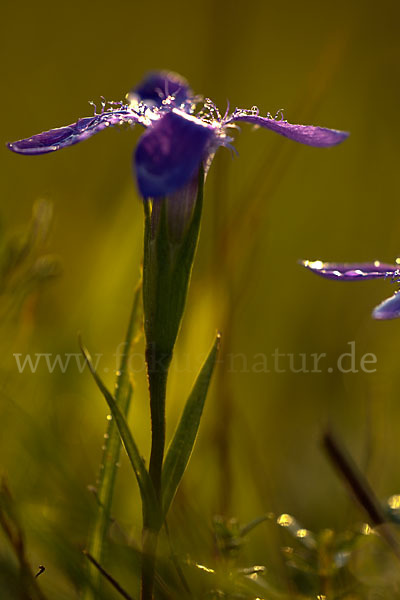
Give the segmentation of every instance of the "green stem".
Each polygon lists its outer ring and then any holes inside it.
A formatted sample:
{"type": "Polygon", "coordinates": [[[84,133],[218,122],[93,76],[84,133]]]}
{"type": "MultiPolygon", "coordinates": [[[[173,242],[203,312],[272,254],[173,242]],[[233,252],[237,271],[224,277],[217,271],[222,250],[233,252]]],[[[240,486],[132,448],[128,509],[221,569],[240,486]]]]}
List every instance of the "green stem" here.
{"type": "Polygon", "coordinates": [[[161,478],[165,444],[165,408],[167,381],[169,365],[171,361],[171,355],[159,355],[150,348],[146,352],[146,360],[148,367],[148,374],[150,398],[150,403],[152,430],[152,439],[149,472],[158,498],[161,502],[161,478]]]}
{"type": "MultiPolygon", "coordinates": [[[[101,564],[104,552],[105,540],[110,519],[110,514],[121,447],[120,436],[114,420],[109,420],[105,436],[105,441],[97,488],[97,496],[98,506],[94,524],[88,541],[87,550],[94,560],[101,564]]],[[[115,399],[124,414],[127,415],[132,394],[132,387],[129,376],[129,351],[136,332],[136,325],[140,299],[140,285],[136,290],[132,309],[129,321],[116,382],[115,399]]],[[[93,563],[90,563],[88,569],[88,586],[83,593],[83,600],[92,600],[96,598],[95,592],[99,585],[100,573],[93,563]]]]}
{"type": "MultiPolygon", "coordinates": [[[[162,491],[161,487],[162,473],[165,445],[165,407],[168,371],[172,356],[171,354],[159,354],[151,344],[146,350],[146,361],[148,373],[152,434],[151,451],[149,467],[149,473],[158,499],[162,504],[162,491]]],[[[157,549],[159,529],[155,529],[151,523],[144,522],[142,541],[143,552],[142,559],[141,590],[141,600],[152,600],[154,585],[156,553],[157,549]]]]}
{"type": "MultiPolygon", "coordinates": [[[[144,200],[144,222],[143,292],[144,324],[146,340],[146,360],[149,389],[152,434],[149,473],[160,506],[162,506],[162,474],[165,444],[165,405],[168,373],[175,343],[182,320],[193,261],[198,239],[201,217],[204,176],[203,169],[201,165],[199,171],[183,188],[170,197],[144,200]]],[[[143,535],[142,581],[141,600],[152,600],[154,585],[157,544],[160,524],[151,523],[144,512],[143,535]]]]}
{"type": "Polygon", "coordinates": [[[141,600],[152,600],[153,598],[154,583],[155,577],[155,565],[159,531],[155,531],[149,528],[144,527],[142,535],[142,561],[141,584],[141,600]]]}

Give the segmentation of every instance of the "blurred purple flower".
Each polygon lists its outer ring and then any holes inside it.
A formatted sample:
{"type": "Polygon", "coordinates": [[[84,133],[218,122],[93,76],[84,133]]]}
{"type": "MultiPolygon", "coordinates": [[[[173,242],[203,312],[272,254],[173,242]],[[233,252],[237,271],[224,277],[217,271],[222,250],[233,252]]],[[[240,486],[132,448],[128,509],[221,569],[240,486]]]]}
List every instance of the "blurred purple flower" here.
{"type": "MultiPolygon", "coordinates": [[[[305,260],[300,263],[313,272],[323,277],[330,279],[346,281],[354,281],[362,279],[390,279],[391,283],[400,284],[400,268],[399,264],[393,265],[375,261],[371,263],[333,263],[323,262],[319,260],[313,261],[305,260]]],[[[372,315],[374,319],[383,320],[392,319],[400,317],[400,294],[397,290],[394,295],[386,299],[374,309],[372,315]]]]}
{"type": "Polygon", "coordinates": [[[218,146],[231,147],[232,138],[227,135],[228,129],[237,127],[234,123],[245,122],[266,128],[297,142],[316,147],[328,147],[338,144],[348,137],[348,133],[320,127],[290,124],[282,118],[261,117],[256,107],[246,110],[236,108],[231,114],[228,109],[223,117],[211,100],[195,96],[184,79],[177,74],[166,72],[156,72],[150,74],[126,96],[126,102],[102,102],[101,112],[97,112],[91,117],[82,118],[70,125],[54,129],[8,144],[9,149],[17,153],[32,155],[49,153],[82,141],[112,125],[133,125],[138,123],[148,129],[139,140],[133,159],[139,190],[142,196],[155,198],[173,194],[192,179],[202,162],[207,170],[218,146]],[[196,112],[196,105],[203,103],[200,111],[196,112]]]}

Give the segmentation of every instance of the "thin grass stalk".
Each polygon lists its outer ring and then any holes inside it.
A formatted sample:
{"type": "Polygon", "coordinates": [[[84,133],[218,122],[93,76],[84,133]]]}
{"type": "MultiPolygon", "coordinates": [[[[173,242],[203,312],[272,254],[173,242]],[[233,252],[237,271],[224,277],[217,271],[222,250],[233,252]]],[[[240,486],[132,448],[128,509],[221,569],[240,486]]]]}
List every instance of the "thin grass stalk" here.
{"type": "MultiPolygon", "coordinates": [[[[114,490],[121,448],[120,436],[114,420],[109,418],[105,436],[105,444],[100,469],[96,495],[97,499],[97,509],[93,526],[87,545],[87,553],[98,563],[102,563],[105,546],[105,540],[109,524],[114,490]]],[[[134,299],[129,321],[122,355],[116,381],[115,398],[124,415],[128,414],[130,402],[133,390],[129,375],[129,352],[137,331],[137,319],[139,310],[141,285],[139,284],[135,290],[134,299]]],[[[88,578],[91,585],[84,590],[83,600],[95,600],[94,590],[98,587],[100,579],[100,572],[93,562],[90,562],[88,568],[88,578]]]]}

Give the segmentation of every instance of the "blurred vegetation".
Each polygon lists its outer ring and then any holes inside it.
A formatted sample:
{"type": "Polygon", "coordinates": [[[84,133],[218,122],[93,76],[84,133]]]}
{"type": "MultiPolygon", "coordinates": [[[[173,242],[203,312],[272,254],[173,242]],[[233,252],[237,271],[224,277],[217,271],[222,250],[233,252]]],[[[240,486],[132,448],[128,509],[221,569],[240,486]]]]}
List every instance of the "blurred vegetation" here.
{"type": "MultiPolygon", "coordinates": [[[[217,329],[222,330],[222,352],[191,463],[172,508],[168,533],[161,545],[160,585],[166,597],[185,597],[185,582],[196,598],[395,598],[399,593],[399,568],[379,537],[366,530],[365,516],[349,496],[321,449],[320,438],[327,423],[334,424],[381,501],[400,492],[400,422],[397,337],[400,321],[375,322],[369,317],[374,306],[393,291],[389,282],[375,281],[343,285],[313,277],[298,266],[297,259],[393,261],[399,254],[398,183],[400,74],[399,7],[393,0],[374,5],[360,0],[322,4],[315,0],[282,4],[258,1],[243,6],[221,1],[186,6],[176,2],[68,3],[6,1],[3,7],[3,50],[2,139],[10,142],[93,113],[87,100],[119,100],[149,69],[170,68],[186,76],[195,91],[211,97],[218,106],[260,107],[262,114],[284,108],[287,120],[350,130],[352,136],[340,147],[324,150],[302,147],[266,131],[242,127],[234,142],[240,156],[232,159],[229,152],[219,150],[207,180],[202,231],[186,312],[169,383],[168,436],[172,434],[183,403],[217,329]],[[354,340],[357,364],[366,352],[377,355],[377,372],[293,373],[273,370],[273,353],[293,354],[298,368],[301,354],[326,353],[326,365],[333,365],[354,340]],[[309,534],[300,537],[276,523],[280,515],[292,515],[309,534]],[[261,515],[271,515],[242,539],[241,527],[261,515]],[[258,372],[254,364],[265,354],[270,372],[258,372]]],[[[37,580],[46,599],[77,599],[87,561],[82,554],[97,502],[91,490],[96,480],[108,410],[85,369],[80,373],[78,332],[93,352],[100,355],[99,369],[109,388],[113,385],[118,357],[141,264],[144,214],[131,175],[131,155],[140,131],[111,130],[60,153],[28,158],[2,150],[0,241],[1,471],[11,492],[13,512],[24,540],[23,564],[29,578],[45,567],[37,580]],[[57,367],[50,373],[43,358],[35,371],[19,372],[15,354],[73,356],[65,373],[57,367]]],[[[138,490],[124,455],[118,478],[105,567],[136,599],[141,521],[138,490]]],[[[136,383],[129,422],[147,459],[149,448],[149,415],[142,344],[131,361],[136,383]]],[[[0,598],[6,600],[28,597],[21,592],[21,562],[4,530],[0,535],[0,598]]],[[[104,598],[119,597],[105,582],[104,598]]]]}

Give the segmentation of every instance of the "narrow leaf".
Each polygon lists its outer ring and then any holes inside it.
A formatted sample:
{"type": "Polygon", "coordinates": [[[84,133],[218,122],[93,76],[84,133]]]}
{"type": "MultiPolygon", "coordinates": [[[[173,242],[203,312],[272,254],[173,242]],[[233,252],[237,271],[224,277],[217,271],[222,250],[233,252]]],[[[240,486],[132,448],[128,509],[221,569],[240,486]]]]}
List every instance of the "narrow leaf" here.
{"type": "Polygon", "coordinates": [[[81,349],[93,377],[96,383],[104,397],[110,409],[113,418],[118,428],[122,441],[135,474],[140,490],[144,512],[147,515],[148,523],[157,529],[160,524],[160,513],[153,485],[151,481],[143,460],[140,454],[130,430],[124,415],[118,406],[113,396],[107,388],[97,373],[93,365],[89,352],[81,342],[81,349]]]}
{"type": "Polygon", "coordinates": [[[367,480],[354,462],[344,446],[339,440],[334,433],[328,430],[323,437],[323,445],[328,454],[329,458],[342,476],[357,500],[368,516],[374,528],[376,528],[380,535],[386,542],[392,550],[397,559],[400,561],[400,547],[398,539],[388,525],[386,516],[381,503],[367,480]]]}
{"type": "Polygon", "coordinates": [[[83,551],[84,555],[87,557],[90,562],[99,572],[114,588],[121,596],[127,600],[133,600],[132,596],[129,595],[115,579],[115,578],[110,575],[100,564],[99,562],[86,551],[83,551]]]}
{"type": "Polygon", "coordinates": [[[163,510],[164,516],[166,516],[189,461],[194,446],[209,386],[211,378],[216,361],[220,340],[220,335],[218,334],[214,344],[199,374],[187,401],[179,423],[173,438],[168,449],[164,464],[162,478],[162,486],[163,510]]]}
{"type": "MultiPolygon", "coordinates": [[[[89,535],[87,550],[91,556],[101,564],[103,560],[106,536],[110,521],[110,515],[121,447],[121,439],[114,420],[110,420],[107,424],[101,465],[99,472],[96,497],[97,501],[97,507],[94,522],[89,535]]],[[[136,288],[122,353],[116,378],[115,399],[123,414],[127,416],[133,391],[133,385],[129,372],[129,358],[132,345],[140,334],[141,316],[141,280],[136,288]]],[[[95,594],[93,590],[98,590],[100,585],[100,572],[89,562],[88,569],[88,583],[83,593],[83,600],[95,600],[95,594]]]]}

